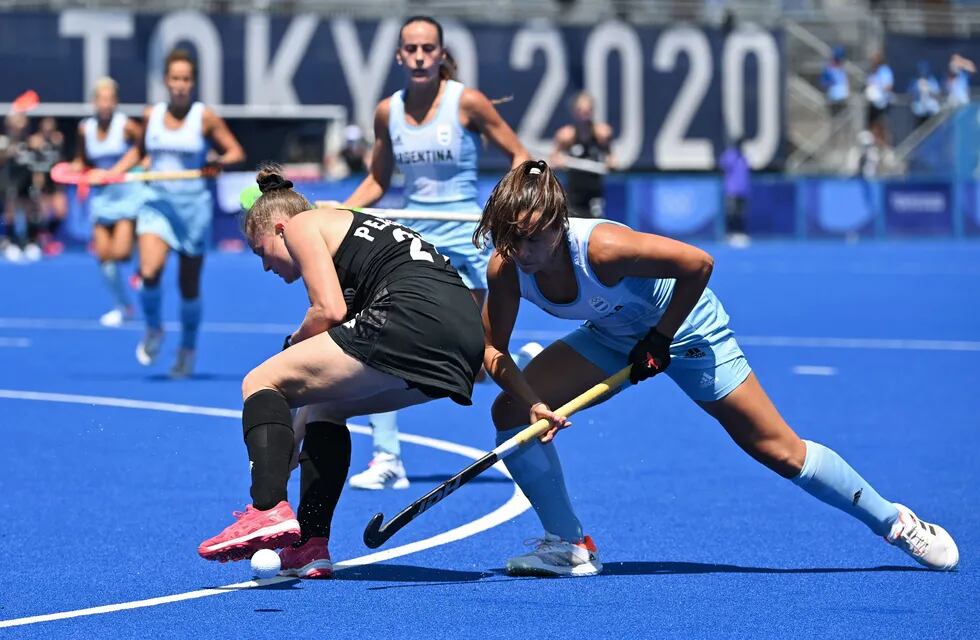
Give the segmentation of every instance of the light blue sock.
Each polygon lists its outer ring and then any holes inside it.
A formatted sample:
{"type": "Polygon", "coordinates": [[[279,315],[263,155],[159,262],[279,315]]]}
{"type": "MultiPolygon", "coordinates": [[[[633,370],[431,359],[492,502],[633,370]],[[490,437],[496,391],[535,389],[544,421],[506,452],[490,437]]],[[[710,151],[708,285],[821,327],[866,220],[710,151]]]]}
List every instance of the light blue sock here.
{"type": "Polygon", "coordinates": [[[198,331],[202,315],[202,302],[200,297],[193,299],[182,299],[180,313],[182,328],[181,347],[192,350],[196,349],[198,331]]]}
{"type": "Polygon", "coordinates": [[[129,300],[125,290],[118,262],[111,260],[106,260],[100,263],[100,270],[109,291],[113,299],[114,305],[118,308],[124,308],[129,306],[129,300]]]}
{"type": "Polygon", "coordinates": [[[156,330],[162,330],[162,316],[161,312],[162,302],[162,291],[159,284],[153,287],[149,286],[144,282],[140,294],[141,304],[144,316],[148,328],[156,330]]]}
{"type": "Polygon", "coordinates": [[[386,453],[400,457],[400,442],[398,438],[397,411],[373,414],[369,416],[369,421],[372,428],[373,444],[375,453],[386,453]]]}
{"type": "Polygon", "coordinates": [[[898,516],[898,511],[894,504],[885,500],[844,460],[834,451],[822,445],[805,439],[806,457],[800,474],[791,480],[804,490],[825,503],[842,510],[863,522],[877,534],[884,536],[890,532],[892,525],[898,516]]]}
{"type": "MultiPolygon", "coordinates": [[[[566,489],[561,465],[554,443],[544,445],[536,441],[514,452],[504,460],[505,465],[534,508],[545,530],[567,541],[580,541],[583,537],[582,526],[573,509],[566,489]]],[[[524,425],[510,430],[497,432],[497,445],[515,435],[528,425],[524,425]]]]}

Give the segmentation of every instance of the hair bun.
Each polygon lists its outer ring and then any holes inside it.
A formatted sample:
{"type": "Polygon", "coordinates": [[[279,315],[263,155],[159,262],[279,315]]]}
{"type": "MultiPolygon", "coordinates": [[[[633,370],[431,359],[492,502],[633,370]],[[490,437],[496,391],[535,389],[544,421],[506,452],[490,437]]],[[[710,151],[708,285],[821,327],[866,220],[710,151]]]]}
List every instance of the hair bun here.
{"type": "Polygon", "coordinates": [[[271,191],[282,189],[292,189],[294,185],[292,181],[285,179],[281,174],[271,172],[260,174],[257,178],[258,187],[262,193],[267,193],[271,191]]]}

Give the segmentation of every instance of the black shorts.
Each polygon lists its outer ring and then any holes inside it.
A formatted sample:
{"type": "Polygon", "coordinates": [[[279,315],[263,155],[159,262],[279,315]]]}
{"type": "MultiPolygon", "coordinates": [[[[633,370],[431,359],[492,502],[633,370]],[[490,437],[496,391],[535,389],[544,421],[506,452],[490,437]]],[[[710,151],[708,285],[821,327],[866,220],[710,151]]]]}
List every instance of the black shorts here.
{"type": "Polygon", "coordinates": [[[868,103],[867,108],[867,126],[870,126],[882,118],[888,113],[890,105],[886,105],[885,107],[881,108],[876,107],[873,103],[868,103]]]}
{"type": "Polygon", "coordinates": [[[371,367],[405,380],[409,387],[418,389],[431,398],[449,397],[459,404],[470,405],[474,379],[482,366],[484,343],[480,312],[470,292],[462,283],[421,276],[413,276],[392,281],[381,287],[370,302],[350,320],[329,330],[329,334],[344,352],[371,367]]]}

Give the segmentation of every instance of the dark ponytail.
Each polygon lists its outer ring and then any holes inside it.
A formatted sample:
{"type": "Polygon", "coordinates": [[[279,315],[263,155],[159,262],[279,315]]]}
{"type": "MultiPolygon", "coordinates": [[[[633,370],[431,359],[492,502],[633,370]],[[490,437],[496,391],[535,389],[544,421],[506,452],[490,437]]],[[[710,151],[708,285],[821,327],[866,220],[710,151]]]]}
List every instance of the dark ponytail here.
{"type": "Polygon", "coordinates": [[[518,239],[532,236],[544,230],[556,227],[567,228],[568,218],[565,192],[551,168],[544,160],[527,160],[507,173],[494,188],[484,208],[481,219],[473,236],[473,243],[479,247],[484,246],[488,241],[492,242],[496,251],[505,258],[511,257],[515,251],[518,239]],[[533,215],[540,211],[539,217],[532,221],[533,215]]]}

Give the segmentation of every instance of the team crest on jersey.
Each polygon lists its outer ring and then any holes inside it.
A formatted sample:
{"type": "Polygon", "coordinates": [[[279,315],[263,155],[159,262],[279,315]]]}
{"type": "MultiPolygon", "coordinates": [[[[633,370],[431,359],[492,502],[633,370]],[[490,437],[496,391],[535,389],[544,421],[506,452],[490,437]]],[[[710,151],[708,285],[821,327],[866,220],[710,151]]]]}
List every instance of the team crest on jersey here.
{"type": "Polygon", "coordinates": [[[603,298],[599,296],[595,296],[590,299],[590,306],[597,312],[602,314],[606,313],[612,309],[612,305],[607,301],[603,298]]]}
{"type": "Polygon", "coordinates": [[[436,139],[438,143],[443,146],[449,146],[452,141],[452,129],[451,125],[445,124],[439,124],[436,128],[436,139]]]}

